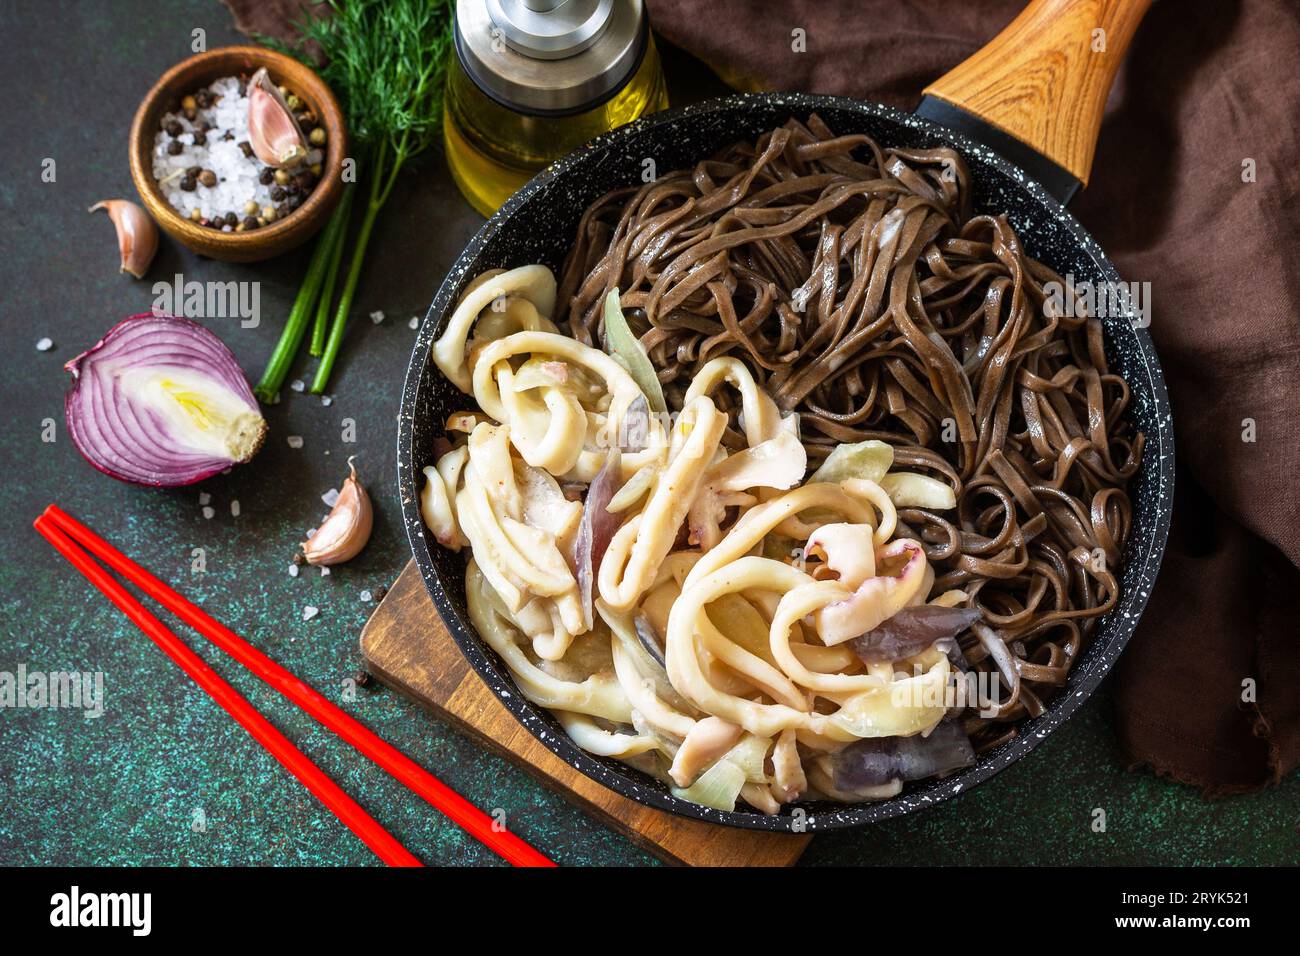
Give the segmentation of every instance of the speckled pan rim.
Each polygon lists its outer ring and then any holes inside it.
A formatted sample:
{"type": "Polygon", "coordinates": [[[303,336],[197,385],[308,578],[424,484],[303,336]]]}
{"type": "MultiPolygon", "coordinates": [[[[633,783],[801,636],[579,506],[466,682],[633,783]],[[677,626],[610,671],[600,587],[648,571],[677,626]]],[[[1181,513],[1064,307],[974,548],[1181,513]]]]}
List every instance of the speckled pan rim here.
{"type": "Polygon", "coordinates": [[[682,816],[737,827],[775,831],[810,832],[857,827],[893,818],[965,793],[1024,756],[1069,718],[1099,685],[1130,638],[1145,607],[1163,556],[1172,512],[1174,467],[1172,415],[1161,369],[1149,333],[1142,326],[1133,328],[1156,428],[1148,434],[1145,452],[1154,470],[1152,484],[1159,489],[1152,526],[1145,540],[1134,542],[1128,561],[1137,563],[1140,570],[1089,646],[1101,649],[1089,665],[1072,673],[1068,692],[1057,698],[1043,714],[1020,725],[1019,736],[984,756],[970,769],[941,780],[927,782],[886,801],[854,805],[808,804],[798,826],[789,806],[774,817],[751,812],[711,810],[679,799],[630,768],[599,760],[574,745],[545,711],[524,699],[511,680],[498,674],[492,652],[453,605],[430,553],[419,512],[420,458],[413,448],[414,412],[430,348],[461,284],[457,280],[529,197],[559,179],[593,153],[616,149],[621,141],[651,128],[696,115],[765,106],[804,116],[821,108],[850,111],[918,129],[988,164],[1018,184],[1097,266],[1106,281],[1120,282],[1117,270],[1080,223],[1023,171],[979,143],[935,123],[890,107],[843,97],[793,93],[759,93],[728,96],[657,113],[606,134],[550,165],[507,201],[481,228],[450,270],[432,302],[414,346],[403,389],[398,434],[398,482],[404,521],[411,549],[432,600],[466,658],[507,709],[552,752],[590,778],[634,801],[682,816]]]}

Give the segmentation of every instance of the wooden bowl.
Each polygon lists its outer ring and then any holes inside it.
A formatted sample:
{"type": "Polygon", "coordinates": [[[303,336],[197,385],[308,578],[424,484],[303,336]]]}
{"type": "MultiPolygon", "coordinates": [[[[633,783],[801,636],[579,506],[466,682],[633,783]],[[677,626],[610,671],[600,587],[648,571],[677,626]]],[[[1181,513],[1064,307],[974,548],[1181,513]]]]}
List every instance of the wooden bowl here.
{"type": "Polygon", "coordinates": [[[305,242],[324,226],[342,194],[342,165],[347,152],[347,137],[342,112],[331,90],[314,71],[290,57],[259,46],[245,45],[219,48],[190,57],[168,70],[146,94],[134,117],[129,140],[131,177],[146,209],[165,232],[196,253],[219,260],[237,262],[259,261],[282,254],[305,242]],[[252,231],[228,233],[190,221],[169,205],[152,172],[155,138],[164,114],[179,109],[181,98],[223,76],[250,75],[265,66],[274,84],[286,86],[303,100],[327,132],[322,175],[305,202],[284,218],[252,231]]]}

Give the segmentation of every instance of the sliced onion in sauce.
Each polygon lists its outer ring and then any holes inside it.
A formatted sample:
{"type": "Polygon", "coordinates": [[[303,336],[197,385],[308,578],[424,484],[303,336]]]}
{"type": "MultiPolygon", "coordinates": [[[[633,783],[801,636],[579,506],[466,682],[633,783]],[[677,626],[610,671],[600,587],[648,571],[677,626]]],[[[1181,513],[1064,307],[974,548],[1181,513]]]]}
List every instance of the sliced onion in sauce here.
{"type": "Polygon", "coordinates": [[[621,451],[629,453],[639,452],[648,447],[650,430],[650,407],[644,395],[638,394],[629,405],[624,417],[621,432],[617,439],[621,451]]]}
{"type": "Polygon", "coordinates": [[[956,720],[943,720],[926,736],[868,738],[854,742],[832,756],[833,778],[837,789],[851,791],[883,785],[895,780],[910,781],[922,780],[973,765],[975,754],[968,737],[956,720]]]}
{"type": "Polygon", "coordinates": [[[874,629],[851,640],[849,645],[864,663],[890,663],[911,657],[927,649],[937,642],[954,639],[982,618],[981,612],[973,608],[918,605],[905,608],[887,619],[874,629]]]}
{"type": "Polygon", "coordinates": [[[634,618],[634,629],[639,642],[649,655],[662,667],[666,667],[666,660],[663,644],[654,626],[643,612],[638,611],[634,618]]]}
{"type": "Polygon", "coordinates": [[[612,449],[588,489],[582,515],[574,544],[574,564],[584,616],[589,628],[593,620],[593,601],[594,583],[605,553],[613,536],[621,522],[621,516],[608,511],[609,503],[621,485],[621,455],[617,449],[612,449]]]}

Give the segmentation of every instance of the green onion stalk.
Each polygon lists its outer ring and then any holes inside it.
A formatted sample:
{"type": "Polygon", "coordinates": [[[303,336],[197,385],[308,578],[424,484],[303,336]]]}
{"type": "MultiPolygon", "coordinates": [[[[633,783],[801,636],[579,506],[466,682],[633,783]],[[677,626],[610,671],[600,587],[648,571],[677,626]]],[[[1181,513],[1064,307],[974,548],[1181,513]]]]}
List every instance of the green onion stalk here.
{"type": "Polygon", "coordinates": [[[327,224],[313,251],[305,278],[300,288],[283,331],[264,372],[253,392],[264,403],[274,402],[291,367],[307,328],[309,316],[316,305],[319,292],[333,263],[337,262],[335,251],[342,248],[354,190],[345,189],[342,199],[327,224]]]}
{"type": "Polygon", "coordinates": [[[280,389],[310,324],[310,352],[321,359],[310,389],[315,394],[325,391],[341,347],[375,223],[405,165],[437,142],[441,130],[443,82],[447,55],[452,45],[453,0],[328,0],[297,24],[300,43],[290,48],[271,40],[264,41],[312,65],[308,49],[313,43],[325,61],[318,71],[340,99],[348,119],[350,138],[359,148],[357,168],[366,189],[365,205],[351,248],[337,303],[332,302],[345,259],[350,209],[347,204],[356,187],[350,187],[315,250],[284,331],[256,392],[266,402],[280,389]]]}
{"type": "MultiPolygon", "coordinates": [[[[339,268],[345,246],[346,224],[333,247],[326,270],[325,278],[320,293],[313,326],[309,349],[310,355],[319,358],[323,353],[328,325],[330,306],[332,302],[339,268]]],[[[348,188],[346,196],[348,208],[341,212],[345,224],[350,211],[352,190],[348,188]]]]}

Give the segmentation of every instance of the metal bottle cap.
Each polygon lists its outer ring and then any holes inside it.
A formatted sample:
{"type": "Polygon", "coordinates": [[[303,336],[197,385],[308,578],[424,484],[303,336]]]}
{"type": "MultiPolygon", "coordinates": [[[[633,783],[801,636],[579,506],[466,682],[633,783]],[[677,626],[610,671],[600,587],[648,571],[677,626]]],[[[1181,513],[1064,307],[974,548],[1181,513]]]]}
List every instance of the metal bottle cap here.
{"type": "Polygon", "coordinates": [[[642,0],[457,0],[455,47],[464,70],[483,92],[513,111],[534,114],[566,115],[593,108],[624,85],[638,66],[648,38],[642,0]]]}

